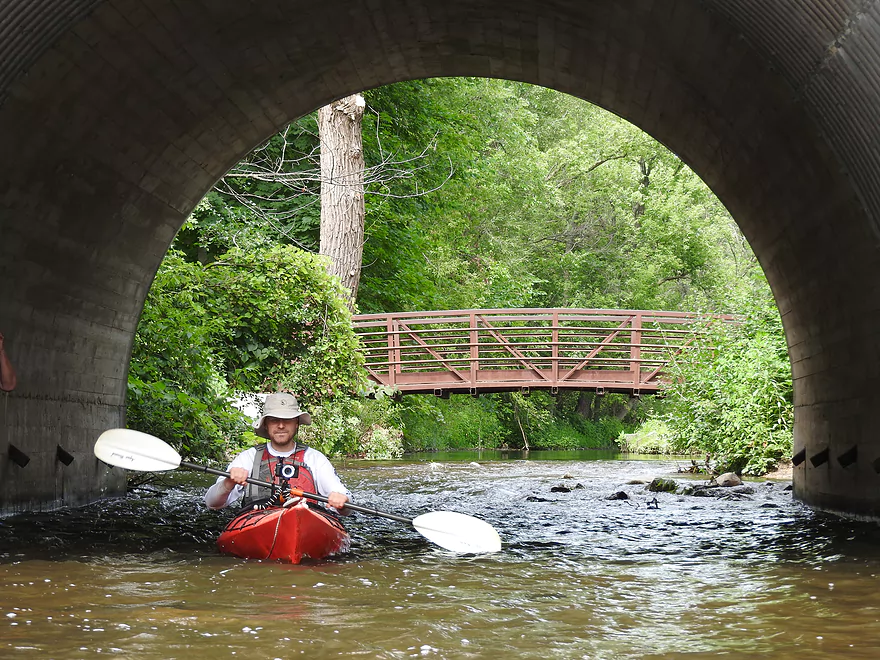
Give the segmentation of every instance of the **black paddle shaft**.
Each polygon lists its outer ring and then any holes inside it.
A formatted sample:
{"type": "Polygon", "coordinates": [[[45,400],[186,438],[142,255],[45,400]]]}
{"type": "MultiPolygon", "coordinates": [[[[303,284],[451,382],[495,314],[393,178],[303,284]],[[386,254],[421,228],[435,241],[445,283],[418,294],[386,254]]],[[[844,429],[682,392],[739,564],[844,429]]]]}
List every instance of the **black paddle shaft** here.
{"type": "MultiPolygon", "coordinates": [[[[365,507],[347,502],[344,508],[360,512],[383,517],[405,523],[411,524],[412,520],[407,518],[365,507]]],[[[181,461],[179,466],[188,469],[203,472],[219,476],[230,477],[230,473],[217,469],[181,461]]],[[[306,498],[326,503],[328,502],[328,498],[321,495],[302,491],[298,491],[306,498]]],[[[256,485],[271,488],[274,486],[272,483],[248,477],[246,482],[256,485]]]]}

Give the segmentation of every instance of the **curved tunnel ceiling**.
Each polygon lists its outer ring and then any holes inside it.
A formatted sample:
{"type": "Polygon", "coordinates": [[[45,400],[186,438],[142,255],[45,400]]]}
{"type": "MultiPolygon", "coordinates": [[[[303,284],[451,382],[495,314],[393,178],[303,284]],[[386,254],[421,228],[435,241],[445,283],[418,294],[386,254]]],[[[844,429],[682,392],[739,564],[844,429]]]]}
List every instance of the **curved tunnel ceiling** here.
{"type": "Polygon", "coordinates": [[[86,501],[120,488],[120,480],[88,456],[99,431],[123,423],[125,380],[132,335],[152,276],[188,212],[227,169],[288,122],[339,96],[405,79],[460,75],[508,78],[555,88],[598,104],[635,123],[674,150],[712,187],[736,218],[766,271],[783,316],[795,375],[796,451],[833,457],[856,446],[861,459],[845,469],[831,460],[803,463],[795,474],[796,495],[818,507],[880,515],[874,462],[880,455],[870,416],[880,403],[872,385],[880,372],[877,271],[880,239],[880,156],[876,116],[880,70],[880,9],[877,1],[805,0],[780,3],[757,0],[553,0],[329,0],[319,3],[290,0],[12,0],[0,10],[0,324],[18,365],[20,384],[3,413],[7,443],[27,447],[36,460],[25,472],[0,455],[0,511],[86,501]],[[60,479],[54,455],[59,438],[81,459],[60,479]]]}

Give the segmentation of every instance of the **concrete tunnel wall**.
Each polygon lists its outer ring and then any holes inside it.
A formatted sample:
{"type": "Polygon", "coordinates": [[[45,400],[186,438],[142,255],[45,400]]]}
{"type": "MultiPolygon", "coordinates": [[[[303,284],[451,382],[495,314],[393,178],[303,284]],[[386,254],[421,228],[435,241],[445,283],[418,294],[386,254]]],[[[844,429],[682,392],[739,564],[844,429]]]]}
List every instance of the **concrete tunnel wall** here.
{"type": "Polygon", "coordinates": [[[752,0],[329,0],[318,4],[273,0],[13,0],[0,9],[0,329],[19,373],[19,388],[0,400],[0,513],[83,503],[124,491],[124,474],[99,463],[90,451],[101,430],[125,424],[126,375],[133,333],[152,278],[177,229],[200,198],[229,167],[291,120],[346,94],[405,79],[466,75],[515,79],[554,88],[599,104],[641,127],[681,156],[720,196],[744,231],[767,274],[783,317],[795,379],[795,454],[804,458],[795,470],[795,496],[816,507],[880,517],[879,444],[875,430],[880,368],[878,258],[880,254],[880,123],[876,118],[880,64],[880,9],[876,0],[802,0],[783,4],[752,0]],[[10,458],[10,444],[32,459],[22,468],[10,458]],[[67,467],[56,458],[58,444],[76,459],[67,467]]]}

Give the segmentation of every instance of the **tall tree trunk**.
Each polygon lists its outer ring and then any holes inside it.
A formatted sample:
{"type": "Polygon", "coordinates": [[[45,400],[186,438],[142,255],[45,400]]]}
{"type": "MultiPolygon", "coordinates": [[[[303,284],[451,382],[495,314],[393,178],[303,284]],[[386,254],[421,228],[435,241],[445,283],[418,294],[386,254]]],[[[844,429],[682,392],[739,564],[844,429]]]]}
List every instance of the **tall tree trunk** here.
{"type": "Polygon", "coordinates": [[[600,397],[596,393],[588,391],[581,391],[579,394],[576,412],[586,419],[592,421],[597,421],[601,405],[600,397]]]}
{"type": "Polygon", "coordinates": [[[318,126],[320,138],[321,206],[320,253],[330,257],[329,272],[338,277],[349,293],[348,306],[353,309],[359,284],[363,253],[365,209],[364,204],[364,160],[362,144],[362,121],[365,105],[364,99],[359,93],[338,100],[318,110],[318,126]]]}
{"type": "Polygon", "coordinates": [[[582,417],[586,419],[590,418],[593,395],[591,392],[583,391],[578,392],[578,400],[576,406],[576,412],[582,417]]]}

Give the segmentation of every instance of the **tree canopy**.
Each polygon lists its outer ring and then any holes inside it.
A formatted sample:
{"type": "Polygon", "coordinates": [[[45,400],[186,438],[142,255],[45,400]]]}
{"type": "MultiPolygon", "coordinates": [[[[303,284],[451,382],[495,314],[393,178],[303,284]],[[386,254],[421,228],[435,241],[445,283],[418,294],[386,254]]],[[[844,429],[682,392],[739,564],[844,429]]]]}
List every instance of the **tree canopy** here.
{"type": "MultiPolygon", "coordinates": [[[[742,323],[711,341],[729,350],[679,366],[694,389],[672,389],[667,404],[635,406],[610,396],[600,401],[577,395],[539,396],[524,400],[508,394],[478,401],[440,402],[407,398],[399,406],[384,402],[373,411],[341,403],[344,394],[364,388],[355,341],[343,328],[348,321],[334,284],[321,275],[317,258],[320,224],[317,166],[319,139],[314,114],[299,119],[236,166],[196,208],[158,274],[136,340],[130,384],[132,423],[159,429],[164,424],[205,447],[236,424],[234,414],[219,404],[234,391],[285,386],[325,409],[336,421],[318,434],[334,450],[356,453],[370,430],[389,424],[404,431],[409,448],[473,443],[518,446],[599,446],[648,416],[672,415],[677,447],[717,453],[742,466],[740,445],[760,446],[765,436],[774,449],[761,460],[783,455],[790,436],[791,385],[781,325],[762,271],[730,214],[693,171],[675,155],[642,131],[600,108],[555,91],[516,82],[469,78],[408,81],[367,91],[363,128],[366,206],[365,245],[356,307],[362,312],[505,307],[566,307],[655,309],[741,314],[761,324],[742,323]],[[781,423],[741,423],[731,418],[755,420],[753,407],[772,407],[781,423]],[[361,419],[358,434],[344,434],[342,419],[361,419]],[[730,384],[740,399],[709,385],[720,379],[730,384]],[[737,438],[733,447],[707,428],[725,426],[724,438],[737,438]],[[761,404],[747,401],[748,391],[767,393],[761,404]],[[197,413],[200,400],[209,408],[226,414],[197,413]]],[[[384,440],[375,440],[391,455],[398,451],[384,440]]]]}

